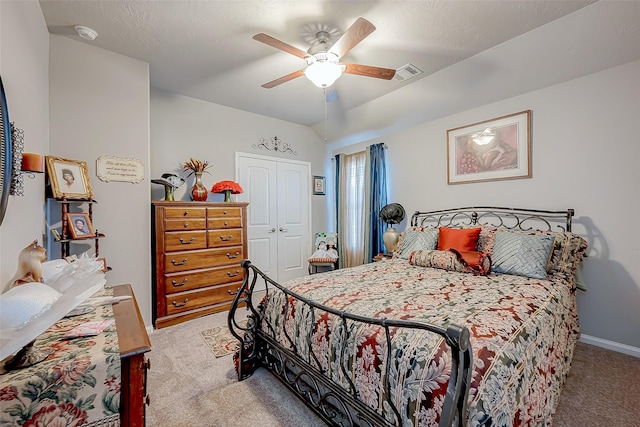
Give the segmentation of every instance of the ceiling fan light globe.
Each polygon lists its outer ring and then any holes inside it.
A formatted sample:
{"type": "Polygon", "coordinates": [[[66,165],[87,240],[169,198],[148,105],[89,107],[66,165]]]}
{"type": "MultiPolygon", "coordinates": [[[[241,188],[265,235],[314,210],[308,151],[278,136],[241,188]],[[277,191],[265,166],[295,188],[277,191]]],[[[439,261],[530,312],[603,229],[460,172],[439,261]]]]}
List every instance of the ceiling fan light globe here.
{"type": "Polygon", "coordinates": [[[339,64],[327,61],[316,62],[308,66],[304,71],[305,76],[315,85],[321,88],[325,88],[330,86],[342,75],[343,69],[339,64]]]}

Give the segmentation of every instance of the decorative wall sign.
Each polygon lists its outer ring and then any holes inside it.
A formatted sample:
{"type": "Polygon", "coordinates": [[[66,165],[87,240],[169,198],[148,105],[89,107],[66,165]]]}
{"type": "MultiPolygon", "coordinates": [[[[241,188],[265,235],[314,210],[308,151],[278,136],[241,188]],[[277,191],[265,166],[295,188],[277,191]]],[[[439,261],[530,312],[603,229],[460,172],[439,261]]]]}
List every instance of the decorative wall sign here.
{"type": "Polygon", "coordinates": [[[295,155],[298,153],[291,148],[289,143],[283,143],[281,139],[275,136],[269,140],[264,138],[260,138],[260,144],[254,144],[251,146],[255,149],[263,149],[271,150],[279,152],[288,152],[295,155]]]}
{"type": "Polygon", "coordinates": [[[458,184],[462,183],[523,178],[531,178],[530,133],[530,121],[531,109],[521,112],[453,129],[447,130],[448,184],[458,184]]]}
{"type": "Polygon", "coordinates": [[[139,183],[144,180],[144,166],[143,162],[137,159],[116,157],[112,156],[100,156],[96,161],[96,173],[98,178],[105,182],[115,181],[135,183],[139,183]]]}

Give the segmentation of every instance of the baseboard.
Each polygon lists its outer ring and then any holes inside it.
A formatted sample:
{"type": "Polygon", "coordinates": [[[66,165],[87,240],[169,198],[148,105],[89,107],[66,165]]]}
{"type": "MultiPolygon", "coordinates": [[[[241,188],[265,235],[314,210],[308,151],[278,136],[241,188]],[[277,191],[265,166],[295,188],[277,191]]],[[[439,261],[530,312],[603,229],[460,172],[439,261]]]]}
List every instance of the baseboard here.
{"type": "Polygon", "coordinates": [[[640,358],[640,348],[624,344],[595,337],[588,335],[582,334],[579,340],[581,342],[599,347],[626,354],[640,358]]]}
{"type": "Polygon", "coordinates": [[[146,326],[146,330],[148,335],[151,335],[152,334],[154,330],[153,326],[146,326]]]}

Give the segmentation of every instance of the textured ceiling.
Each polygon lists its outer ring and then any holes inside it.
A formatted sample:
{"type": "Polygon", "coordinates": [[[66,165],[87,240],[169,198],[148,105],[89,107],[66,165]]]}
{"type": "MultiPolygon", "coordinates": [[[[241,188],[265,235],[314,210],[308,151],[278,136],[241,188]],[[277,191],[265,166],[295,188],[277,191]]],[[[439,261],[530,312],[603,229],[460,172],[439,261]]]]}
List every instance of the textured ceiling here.
{"type": "Polygon", "coordinates": [[[404,82],[389,81],[344,74],[335,85],[340,98],[329,107],[348,111],[476,54],[591,4],[594,0],[508,1],[282,1],[278,0],[250,1],[237,0],[219,1],[119,1],[113,0],[73,1],[39,0],[50,32],[148,62],[152,87],[308,126],[323,122],[325,117],[324,91],[302,77],[270,89],[261,88],[261,84],[303,68],[306,63],[301,59],[253,40],[252,35],[262,32],[306,51],[318,30],[325,29],[338,36],[361,16],[378,28],[344,57],[343,61],[396,69],[410,62],[425,72],[418,77],[404,82]],[[98,31],[98,37],[90,42],[80,38],[72,27],[79,23],[98,31]]]}

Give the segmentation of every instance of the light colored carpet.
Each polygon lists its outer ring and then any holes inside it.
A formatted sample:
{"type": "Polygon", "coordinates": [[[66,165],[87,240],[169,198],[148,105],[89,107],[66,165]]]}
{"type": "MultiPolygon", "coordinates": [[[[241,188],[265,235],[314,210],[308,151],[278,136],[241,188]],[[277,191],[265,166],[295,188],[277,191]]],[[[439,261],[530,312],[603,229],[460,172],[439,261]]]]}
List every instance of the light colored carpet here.
{"type": "MultiPolygon", "coordinates": [[[[260,369],[249,379],[238,383],[231,355],[216,358],[201,335],[202,330],[218,327],[226,328],[226,311],[155,331],[151,334],[152,350],[149,354],[151,365],[148,377],[148,390],[151,397],[151,406],[147,408],[147,427],[246,427],[325,426],[317,417],[271,374],[264,369],[260,369]]],[[[576,348],[571,371],[554,418],[554,427],[640,427],[640,359],[585,344],[579,343],[576,348]]],[[[246,312],[241,310],[240,315],[245,316],[246,312]]]]}

